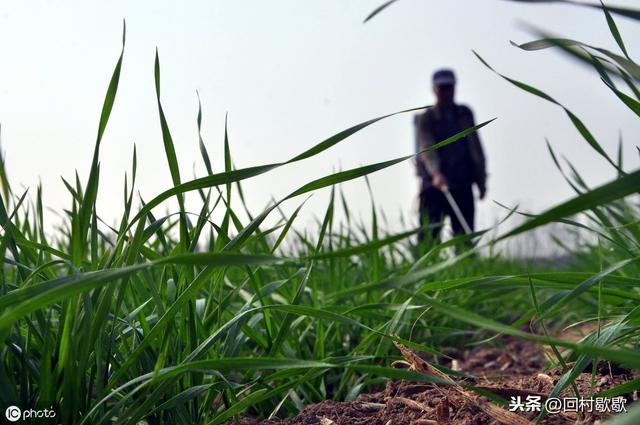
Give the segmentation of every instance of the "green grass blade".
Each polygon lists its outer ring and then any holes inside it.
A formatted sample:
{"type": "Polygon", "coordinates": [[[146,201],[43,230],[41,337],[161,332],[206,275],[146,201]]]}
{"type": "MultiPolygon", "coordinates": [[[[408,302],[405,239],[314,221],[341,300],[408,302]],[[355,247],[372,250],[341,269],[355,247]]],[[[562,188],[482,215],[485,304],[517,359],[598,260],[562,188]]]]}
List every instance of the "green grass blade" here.
{"type": "Polygon", "coordinates": [[[637,192],[640,185],[640,170],[617,179],[609,183],[603,185],[589,192],[577,196],[557,206],[550,209],[501,236],[497,238],[497,241],[511,237],[552,222],[561,218],[567,217],[598,206],[606,204],[637,192]]]}

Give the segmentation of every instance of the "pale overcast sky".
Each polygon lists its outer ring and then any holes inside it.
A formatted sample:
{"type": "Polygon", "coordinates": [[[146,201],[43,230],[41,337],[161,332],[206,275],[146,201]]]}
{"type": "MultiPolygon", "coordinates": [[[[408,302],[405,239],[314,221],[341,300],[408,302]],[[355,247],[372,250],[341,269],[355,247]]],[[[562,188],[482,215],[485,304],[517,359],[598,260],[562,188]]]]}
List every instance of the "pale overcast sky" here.
{"type": "MultiPolygon", "coordinates": [[[[235,165],[243,167],[284,160],[345,128],[378,115],[432,103],[430,76],[437,67],[454,67],[459,77],[457,100],[473,107],[477,121],[499,118],[481,131],[490,172],[488,197],[480,206],[478,225],[490,224],[501,210],[491,200],[539,211],[565,199],[572,193],[552,165],[543,140],[547,136],[558,152],[569,157],[592,185],[613,178],[612,169],[583,142],[560,108],[516,89],[484,67],[470,51],[474,49],[498,70],[543,89],[581,117],[606,149],[614,155],[621,131],[629,170],[639,166],[635,146],[640,128],[637,118],[613,96],[594,73],[556,51],[525,52],[511,46],[508,41],[524,42],[536,38],[524,29],[523,22],[558,34],[616,50],[603,16],[596,10],[559,5],[533,5],[495,0],[402,0],[363,26],[362,21],[383,0],[257,1],[5,1],[0,8],[0,122],[2,126],[2,145],[13,187],[35,187],[41,178],[48,207],[70,206],[70,197],[59,176],[72,180],[75,168],[86,182],[105,90],[119,53],[123,18],[127,23],[127,42],[119,91],[102,146],[99,214],[112,223],[122,211],[123,174],[129,169],[133,144],[137,144],[139,163],[138,187],[146,200],[172,185],[164,153],[154,93],[153,62],[157,45],[162,67],[162,99],[185,180],[205,174],[197,144],[197,89],[203,101],[203,135],[217,172],[222,169],[224,115],[228,110],[230,144],[235,165]]],[[[345,169],[410,154],[414,148],[412,117],[406,114],[377,123],[322,155],[245,182],[244,186],[251,210],[259,213],[272,196],[281,197],[302,184],[339,168],[345,169]]],[[[374,196],[395,227],[400,212],[415,221],[416,177],[409,161],[371,176],[374,196]]],[[[369,217],[369,201],[364,180],[343,185],[354,213],[369,217]]],[[[632,56],[639,54],[640,24],[617,17],[632,56]]],[[[313,195],[301,224],[324,211],[328,190],[313,195]]],[[[619,1],[615,5],[634,5],[636,1],[619,1]]],[[[298,204],[290,201],[287,211],[298,204]]]]}

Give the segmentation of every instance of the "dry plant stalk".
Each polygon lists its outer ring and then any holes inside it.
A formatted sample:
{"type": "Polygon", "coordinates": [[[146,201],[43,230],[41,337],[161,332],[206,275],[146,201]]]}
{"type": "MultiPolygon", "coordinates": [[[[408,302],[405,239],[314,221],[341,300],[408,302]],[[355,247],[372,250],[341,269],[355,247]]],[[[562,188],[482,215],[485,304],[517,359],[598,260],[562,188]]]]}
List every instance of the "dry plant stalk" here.
{"type": "Polygon", "coordinates": [[[403,397],[396,397],[395,400],[399,401],[408,407],[415,409],[422,412],[431,413],[434,409],[430,407],[423,403],[410,399],[403,397]]]}
{"type": "Polygon", "coordinates": [[[471,391],[465,389],[457,382],[431,365],[423,359],[415,352],[402,344],[395,342],[394,343],[410,366],[410,369],[416,371],[438,378],[449,383],[454,391],[460,394],[473,404],[500,424],[509,425],[532,425],[533,423],[527,419],[493,404],[483,399],[471,391]]]}

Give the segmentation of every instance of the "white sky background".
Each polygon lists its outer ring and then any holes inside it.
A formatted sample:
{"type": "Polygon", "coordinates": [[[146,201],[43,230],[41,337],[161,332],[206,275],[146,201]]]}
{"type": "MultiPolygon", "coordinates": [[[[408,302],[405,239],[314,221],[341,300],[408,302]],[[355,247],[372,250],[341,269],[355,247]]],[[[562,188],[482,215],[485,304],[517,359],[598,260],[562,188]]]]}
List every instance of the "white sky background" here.
{"type": "MultiPolygon", "coordinates": [[[[582,140],[560,108],[517,89],[485,68],[470,51],[475,49],[497,70],[546,91],[582,118],[604,147],[615,157],[620,131],[625,142],[626,169],[639,167],[635,146],[640,128],[637,118],[602,84],[594,72],[555,51],[525,52],[509,45],[509,40],[524,42],[536,38],[522,28],[523,21],[566,37],[617,50],[600,11],[563,5],[530,5],[496,0],[438,1],[402,0],[363,26],[363,19],[383,0],[261,1],[135,1],[86,2],[5,1],[0,8],[0,118],[3,148],[13,188],[30,187],[34,196],[39,179],[44,185],[45,205],[58,209],[70,206],[70,197],[59,176],[73,181],[75,168],[86,183],[105,91],[119,52],[123,17],[127,23],[127,42],[119,91],[102,146],[98,214],[113,223],[122,211],[123,176],[129,170],[134,141],[138,150],[138,187],[146,201],[172,185],[163,147],[154,92],[153,63],[156,45],[160,52],[163,103],[179,159],[183,181],[205,173],[197,143],[197,89],[203,101],[203,135],[216,171],[223,170],[224,115],[229,112],[229,135],[233,160],[238,168],[281,161],[354,124],[387,113],[432,103],[430,74],[442,66],[453,67],[458,75],[457,101],[472,106],[477,121],[499,118],[481,131],[489,166],[489,197],[479,205],[478,226],[491,224],[502,211],[491,200],[537,212],[569,197],[572,193],[552,164],[543,139],[547,136],[559,153],[568,156],[591,185],[600,184],[614,177],[612,169],[582,140]]],[[[414,141],[411,115],[406,114],[375,124],[321,155],[243,183],[252,213],[258,214],[273,196],[282,197],[302,184],[340,168],[346,169],[413,153],[414,141]]],[[[415,200],[417,184],[412,163],[407,162],[370,176],[375,198],[397,230],[400,212],[416,223],[415,200]]],[[[363,179],[343,185],[353,213],[369,221],[370,202],[363,179]]],[[[620,17],[616,19],[632,56],[639,54],[640,24],[620,17]]],[[[329,189],[316,193],[306,205],[299,226],[324,213],[329,189]]],[[[286,211],[294,209],[302,199],[287,202],[286,211]]],[[[619,0],[615,5],[632,6],[637,2],[619,0]]]]}

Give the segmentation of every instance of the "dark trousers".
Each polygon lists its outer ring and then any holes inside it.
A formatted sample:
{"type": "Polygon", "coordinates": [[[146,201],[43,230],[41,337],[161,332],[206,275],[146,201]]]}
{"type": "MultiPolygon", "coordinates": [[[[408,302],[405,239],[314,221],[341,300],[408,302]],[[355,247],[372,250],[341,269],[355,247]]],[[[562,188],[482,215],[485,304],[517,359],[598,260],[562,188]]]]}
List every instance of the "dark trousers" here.
{"type": "MultiPolygon", "coordinates": [[[[445,215],[450,217],[454,235],[460,235],[465,233],[464,229],[446,198],[442,192],[434,187],[429,187],[422,191],[420,195],[420,207],[421,223],[426,224],[435,225],[431,231],[431,238],[438,241],[445,215]]],[[[472,185],[455,188],[451,188],[450,192],[457,204],[464,218],[473,232],[474,228],[474,214],[475,212],[472,185]]],[[[425,239],[425,233],[423,230],[418,237],[420,242],[425,239]]]]}

